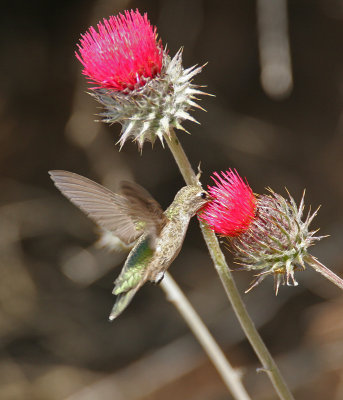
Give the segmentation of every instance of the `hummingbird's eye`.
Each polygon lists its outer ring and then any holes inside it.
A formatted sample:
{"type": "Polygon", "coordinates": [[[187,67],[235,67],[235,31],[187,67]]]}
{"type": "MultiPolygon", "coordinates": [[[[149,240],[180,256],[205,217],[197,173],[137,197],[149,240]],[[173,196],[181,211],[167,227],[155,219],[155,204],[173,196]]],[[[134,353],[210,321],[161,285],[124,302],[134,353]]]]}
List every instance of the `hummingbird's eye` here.
{"type": "Polygon", "coordinates": [[[201,194],[200,192],[200,196],[202,199],[206,199],[207,197],[207,193],[206,192],[202,192],[201,194]]]}

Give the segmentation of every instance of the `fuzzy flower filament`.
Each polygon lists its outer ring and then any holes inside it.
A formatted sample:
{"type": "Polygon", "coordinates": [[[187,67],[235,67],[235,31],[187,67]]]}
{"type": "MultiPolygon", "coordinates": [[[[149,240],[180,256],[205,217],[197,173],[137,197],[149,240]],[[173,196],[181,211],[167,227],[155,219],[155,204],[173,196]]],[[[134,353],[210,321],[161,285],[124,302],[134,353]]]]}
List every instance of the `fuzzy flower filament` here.
{"type": "Polygon", "coordinates": [[[136,87],[144,85],[149,78],[152,78],[161,71],[162,65],[163,50],[161,41],[157,42],[156,28],[152,27],[149,22],[146,13],[143,17],[138,11],[126,11],[125,15],[119,14],[119,17],[111,16],[108,20],[104,19],[102,24],[100,21],[97,26],[98,32],[92,27],[83,35],[78,46],[79,52],[75,55],[84,66],[83,73],[92,82],[98,85],[98,88],[105,88],[117,91],[122,91],[126,89],[132,90],[136,87]]]}
{"type": "Polygon", "coordinates": [[[155,142],[157,137],[163,142],[164,135],[169,135],[169,130],[173,127],[184,130],[181,124],[185,119],[197,122],[188,112],[193,107],[202,108],[196,104],[196,95],[205,94],[195,85],[191,83],[193,77],[201,71],[202,67],[194,66],[185,70],[182,66],[182,54],[180,50],[172,59],[162,47],[161,40],[157,40],[156,28],[152,27],[146,14],[142,15],[137,11],[131,10],[98,23],[97,30],[91,27],[81,38],[76,55],[84,67],[83,74],[97,86],[91,88],[91,95],[104,106],[104,111],[100,114],[104,122],[111,123],[118,122],[123,126],[119,142],[121,148],[129,137],[136,141],[141,150],[145,141],[155,142]]]}
{"type": "Polygon", "coordinates": [[[222,236],[236,237],[246,231],[255,217],[256,205],[256,199],[249,185],[238,175],[237,171],[231,169],[225,172],[221,172],[221,175],[215,172],[212,178],[215,184],[214,186],[208,186],[208,191],[213,200],[206,207],[200,217],[217,233],[222,236]]]}

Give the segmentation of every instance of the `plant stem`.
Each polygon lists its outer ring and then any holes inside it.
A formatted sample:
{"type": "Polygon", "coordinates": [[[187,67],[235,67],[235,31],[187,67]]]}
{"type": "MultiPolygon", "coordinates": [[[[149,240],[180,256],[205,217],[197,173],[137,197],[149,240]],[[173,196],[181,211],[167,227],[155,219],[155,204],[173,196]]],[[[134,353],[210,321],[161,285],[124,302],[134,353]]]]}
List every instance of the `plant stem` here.
{"type": "Polygon", "coordinates": [[[306,262],[318,272],[337,286],[341,289],[343,290],[343,280],[333,272],[329,269],[313,256],[309,254],[304,259],[305,263],[306,262]]]}
{"type": "Polygon", "coordinates": [[[237,400],[251,400],[240,379],[240,374],[235,371],[228,361],[220,348],[205,325],[175,281],[167,271],[161,283],[161,287],[165,291],[167,298],[178,310],[200,343],[221,376],[225,384],[233,396],[237,400]]]}
{"type": "MultiPolygon", "coordinates": [[[[263,366],[263,370],[267,373],[280,399],[285,400],[294,400],[294,399],[276,364],[255,327],[247,311],[234,281],[231,273],[214,232],[209,229],[205,224],[200,223],[201,229],[215,267],[236,315],[244,332],[263,366]]],[[[197,180],[196,176],[184,151],[172,128],[166,140],[184,179],[187,184],[194,184],[197,180]]]]}

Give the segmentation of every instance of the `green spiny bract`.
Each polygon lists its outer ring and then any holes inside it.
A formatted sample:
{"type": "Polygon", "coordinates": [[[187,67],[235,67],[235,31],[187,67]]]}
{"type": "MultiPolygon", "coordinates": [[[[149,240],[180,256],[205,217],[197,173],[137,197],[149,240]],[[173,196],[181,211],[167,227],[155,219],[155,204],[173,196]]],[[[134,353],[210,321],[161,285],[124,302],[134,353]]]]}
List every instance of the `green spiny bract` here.
{"type": "Polygon", "coordinates": [[[323,237],[314,236],[317,231],[310,231],[309,225],[317,213],[318,209],[311,215],[310,210],[304,221],[302,220],[304,209],[304,195],[298,208],[294,200],[289,194],[289,200],[269,189],[270,195],[261,195],[258,199],[256,215],[254,220],[248,230],[240,236],[229,239],[237,262],[249,270],[261,270],[247,292],[257,285],[268,275],[274,275],[275,290],[277,295],[280,284],[297,285],[294,275],[295,270],[304,270],[308,247],[323,237]]]}
{"type": "Polygon", "coordinates": [[[169,129],[173,127],[184,130],[181,124],[182,120],[189,120],[197,122],[188,112],[192,107],[202,108],[195,102],[197,95],[206,93],[198,89],[198,86],[191,83],[193,77],[201,71],[203,67],[194,66],[183,70],[182,63],[182,50],[179,50],[172,60],[164,51],[162,71],[153,78],[147,78],[144,86],[138,86],[134,90],[128,89],[121,91],[116,91],[109,89],[94,89],[91,93],[105,108],[104,112],[100,114],[104,122],[111,123],[118,122],[122,124],[121,136],[119,142],[121,148],[130,136],[137,144],[141,150],[145,140],[154,143],[157,137],[163,142],[163,135],[169,135],[169,129]]]}

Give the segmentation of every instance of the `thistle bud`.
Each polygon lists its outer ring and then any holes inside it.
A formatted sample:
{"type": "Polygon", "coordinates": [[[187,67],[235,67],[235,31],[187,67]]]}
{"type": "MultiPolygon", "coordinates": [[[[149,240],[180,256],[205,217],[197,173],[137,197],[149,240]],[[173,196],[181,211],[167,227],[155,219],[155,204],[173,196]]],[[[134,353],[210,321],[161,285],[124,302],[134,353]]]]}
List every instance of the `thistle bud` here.
{"type": "Polygon", "coordinates": [[[187,112],[193,107],[201,108],[195,103],[196,95],[205,93],[199,90],[191,82],[193,77],[201,71],[202,67],[194,66],[188,69],[182,68],[182,53],[181,49],[172,59],[162,47],[161,40],[157,39],[156,28],[152,27],[147,18],[147,14],[141,15],[138,10],[131,10],[98,23],[98,32],[92,26],[81,38],[76,56],[83,65],[83,74],[97,86],[90,88],[92,96],[104,106],[104,112],[100,114],[104,122],[111,123],[118,122],[123,126],[119,142],[121,148],[129,137],[136,141],[141,150],[145,141],[155,142],[157,137],[163,142],[164,135],[169,135],[169,129],[173,127],[183,129],[181,122],[187,120],[198,122],[187,112]]]}

